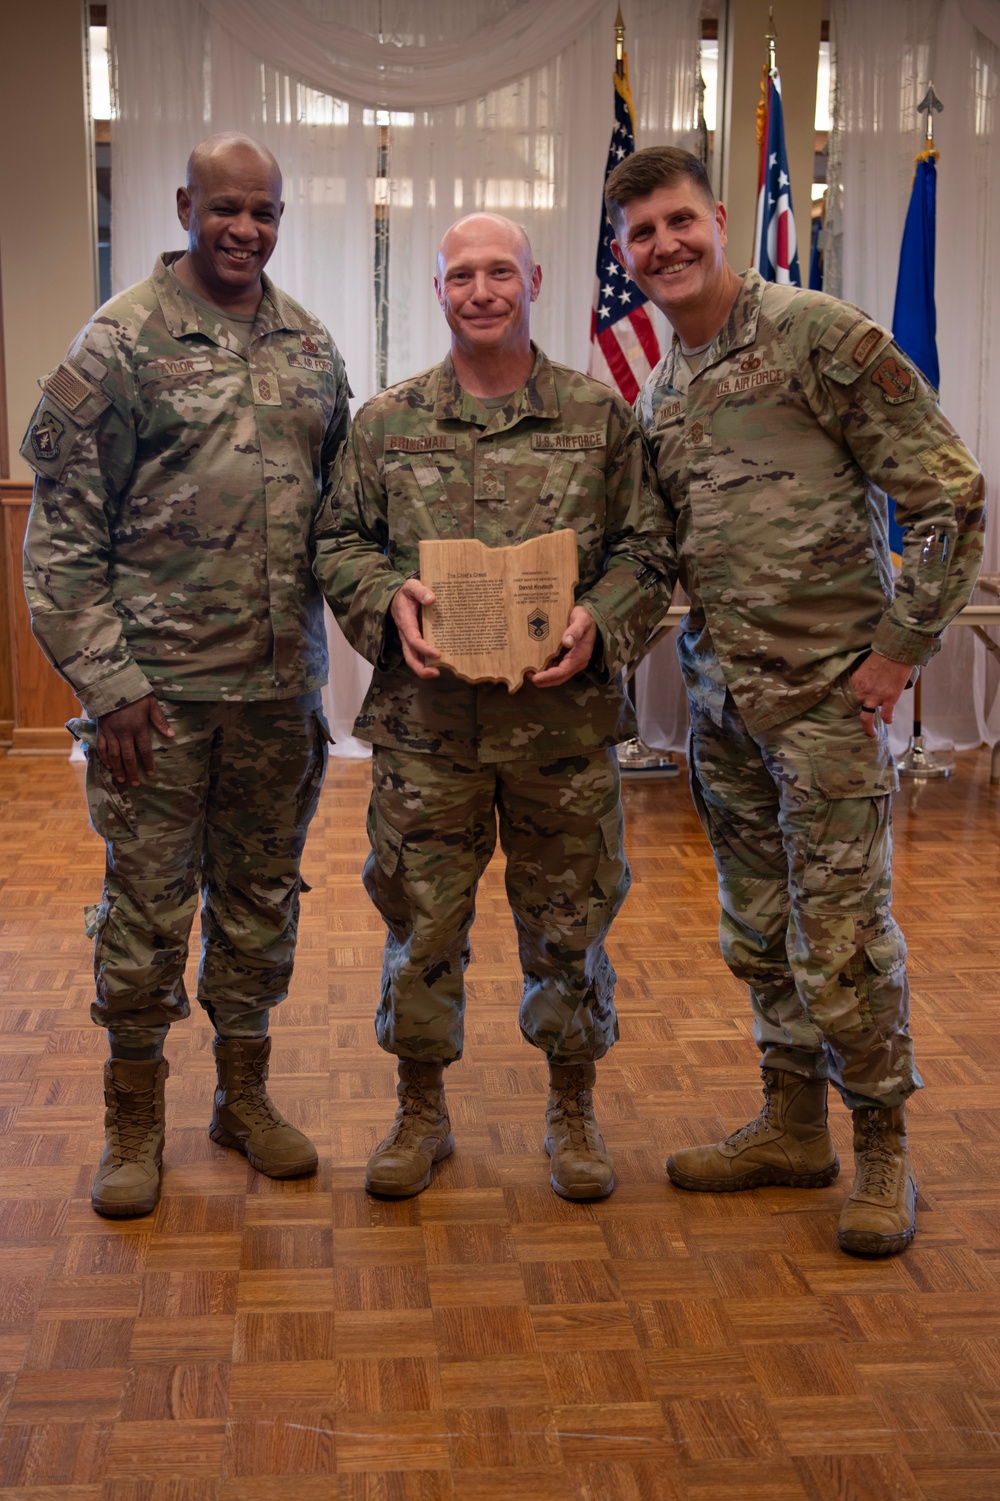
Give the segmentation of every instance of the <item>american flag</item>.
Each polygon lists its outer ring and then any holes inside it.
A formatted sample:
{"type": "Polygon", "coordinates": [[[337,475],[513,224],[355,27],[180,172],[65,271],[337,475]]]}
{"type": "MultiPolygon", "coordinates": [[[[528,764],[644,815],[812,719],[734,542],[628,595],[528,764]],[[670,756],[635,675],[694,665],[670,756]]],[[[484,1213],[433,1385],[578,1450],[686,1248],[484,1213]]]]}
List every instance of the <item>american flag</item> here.
{"type": "MultiPolygon", "coordinates": [[[[591,342],[588,373],[619,391],[630,404],[634,401],[644,380],[660,358],[659,344],[646,307],[647,298],[627,277],[610,250],[615,231],[603,208],[596,262],[596,280],[591,322],[591,342]]],[[[623,77],[614,74],[615,121],[606,165],[605,178],[624,158],[635,150],[634,113],[628,79],[627,60],[623,59],[623,77]]]]}
{"type": "Polygon", "coordinates": [[[801,282],[784,131],[780,76],[776,67],[765,69],[762,104],[758,112],[758,140],[760,147],[759,183],[753,264],[763,278],[777,283],[801,286],[801,282]]]}

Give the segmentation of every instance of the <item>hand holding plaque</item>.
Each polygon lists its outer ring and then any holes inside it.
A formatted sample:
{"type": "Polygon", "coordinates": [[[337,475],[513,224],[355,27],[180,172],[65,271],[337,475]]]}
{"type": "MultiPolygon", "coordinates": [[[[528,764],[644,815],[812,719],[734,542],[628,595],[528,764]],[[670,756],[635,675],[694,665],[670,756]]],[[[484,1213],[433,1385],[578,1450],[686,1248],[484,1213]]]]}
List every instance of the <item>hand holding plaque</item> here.
{"type": "Polygon", "coordinates": [[[578,577],[576,532],[562,528],[513,547],[491,548],[476,540],[461,539],[419,542],[420,580],[435,593],[435,603],[422,609],[422,634],[442,655],[436,663],[468,682],[505,682],[510,693],[519,689],[526,674],[546,667],[557,655],[574,603],[574,591],[578,577]]]}

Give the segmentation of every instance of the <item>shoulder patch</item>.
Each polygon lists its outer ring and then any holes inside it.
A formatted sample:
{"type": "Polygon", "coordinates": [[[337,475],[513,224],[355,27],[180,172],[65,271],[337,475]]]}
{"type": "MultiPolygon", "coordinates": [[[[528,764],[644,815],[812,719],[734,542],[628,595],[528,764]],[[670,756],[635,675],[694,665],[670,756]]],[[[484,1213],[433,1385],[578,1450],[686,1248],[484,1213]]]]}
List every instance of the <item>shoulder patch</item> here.
{"type": "MultiPolygon", "coordinates": [[[[81,430],[90,426],[111,405],[112,397],[103,385],[86,377],[74,362],[65,361],[40,381],[44,394],[42,403],[38,411],[50,412],[55,421],[62,412],[75,429],[81,430]]],[[[59,456],[51,451],[43,455],[32,442],[33,450],[38,458],[54,458],[59,456]]],[[[97,360],[91,359],[90,364],[107,373],[97,360]]]]}
{"type": "Polygon", "coordinates": [[[383,446],[384,452],[394,452],[419,453],[437,451],[454,451],[456,447],[456,436],[436,435],[413,436],[405,435],[385,435],[383,446]]]}
{"type": "Polygon", "coordinates": [[[29,430],[28,436],[35,458],[43,463],[53,463],[59,459],[61,446],[66,434],[66,427],[50,409],[42,408],[29,430]]]}
{"type": "Polygon", "coordinates": [[[96,394],[94,385],[84,377],[67,362],[63,362],[43,381],[43,390],[70,414],[75,414],[88,398],[96,394]]]}
{"type": "Polygon", "coordinates": [[[863,330],[853,343],[850,353],[850,358],[855,365],[863,369],[873,356],[880,343],[888,337],[881,328],[876,325],[870,324],[863,330]]]}
{"type": "Polygon", "coordinates": [[[897,406],[913,400],[916,394],[916,389],[913,371],[905,365],[901,364],[892,356],[887,356],[872,373],[871,380],[883,393],[883,402],[888,405],[897,406]]]}

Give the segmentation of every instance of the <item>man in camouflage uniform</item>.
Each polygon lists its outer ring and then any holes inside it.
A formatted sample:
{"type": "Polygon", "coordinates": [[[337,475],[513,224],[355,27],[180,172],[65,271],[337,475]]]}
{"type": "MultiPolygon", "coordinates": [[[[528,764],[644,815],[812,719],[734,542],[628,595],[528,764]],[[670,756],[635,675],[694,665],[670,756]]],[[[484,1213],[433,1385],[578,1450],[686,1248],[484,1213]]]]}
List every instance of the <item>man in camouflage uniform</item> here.
{"type": "Polygon", "coordinates": [[[371,1192],[404,1197],[427,1187],[432,1166],[453,1148],[443,1088],[443,1068],[462,1056],[464,985],[477,884],[500,836],[523,973],[521,1033],[548,1056],[550,1075],[546,1142],[555,1192],[576,1200],[605,1196],[614,1186],[613,1167],[592,1115],[595,1065],[617,1038],[613,972],[604,940],[628,888],[615,743],[635,732],[620,669],[643,644],[648,625],[662,613],[671,560],[661,503],[645,486],[642,438],[627,405],[603,385],[548,360],[530,341],[529,313],[542,279],[522,230],[504,218],[479,213],[457,223],[441,242],[435,286],[453,338],[445,362],[375,397],[357,416],[318,528],[316,572],[349,640],[377,669],[354,730],[375,745],[365,885],[388,927],[376,1031],[380,1045],[399,1058],[399,1108],[392,1129],[368,1162],[367,1186],[371,1192]],[[490,547],[510,546],[563,527],[575,530],[580,582],[558,660],[512,694],[501,684],[470,685],[433,665],[438,654],[421,636],[419,610],[435,597],[417,578],[420,539],[476,537],[490,547]]]}
{"type": "Polygon", "coordinates": [[[105,1068],[107,1145],[91,1192],[95,1210],[114,1217],[149,1213],[159,1195],[164,1129],[164,1039],[169,1025],[190,1012],[182,974],[200,886],[203,898],[198,998],[214,1023],[218,1082],[210,1134],[272,1177],[298,1176],[316,1169],[315,1147],[277,1112],[266,1091],[269,1009],[286,995],[293,965],[300,888],[299,861],[324,774],[328,738],[318,695],[328,670],[322,602],[311,571],[309,533],[327,472],[347,433],[348,389],[343,364],[324,326],[261,274],[275,246],[282,207],[280,172],[271,154],[248,137],[216,136],[194,150],[177,204],[189,249],[160,257],[152,276],[102,306],[48,378],[21,452],[38,473],[25,548],[25,580],[35,636],[90,715],[70,726],[87,747],[87,794],[92,825],[108,844],[104,893],[92,922],[97,989],[92,1018],[109,1030],[110,1059],[105,1068]]]}
{"type": "Polygon", "coordinates": [[[904,1101],[921,1082],[913,1064],[903,935],[891,916],[891,792],[898,786],[884,727],[914,670],[934,656],[944,626],[969,597],[980,564],[984,490],[978,467],[936,405],[935,394],[886,333],[857,309],[817,293],[765,283],[753,270],[739,278],[724,260],[726,218],[697,159],[673,148],[650,148],[621,163],[606,183],[618,261],[675,327],[673,344],[640,393],[638,409],[676,525],[681,580],[692,602],[677,643],[691,705],[690,765],[694,800],[714,849],[719,879],[722,948],[729,967],[750,986],[756,1040],[763,1056],[764,1107],[757,1119],[717,1145],[678,1150],[667,1163],[671,1181],[684,1188],[718,1192],[778,1183],[807,1188],[832,1182],[839,1168],[825,1118],[828,1079],[853,1113],[856,1181],[840,1222],[839,1243],[847,1251],[886,1255],[903,1250],[913,1237],[916,1186],[906,1150],[904,1101]],[[901,575],[894,590],[886,536],[886,488],[908,533],[901,575]]]}

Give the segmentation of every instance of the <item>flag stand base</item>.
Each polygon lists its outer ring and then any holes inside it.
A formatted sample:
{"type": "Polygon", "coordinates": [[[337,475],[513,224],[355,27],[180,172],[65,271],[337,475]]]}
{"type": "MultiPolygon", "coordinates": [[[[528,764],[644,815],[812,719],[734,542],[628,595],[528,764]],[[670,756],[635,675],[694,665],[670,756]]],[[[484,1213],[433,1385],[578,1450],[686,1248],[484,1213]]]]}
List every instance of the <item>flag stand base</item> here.
{"type": "Polygon", "coordinates": [[[622,778],[637,781],[642,781],[669,777],[679,775],[679,766],[672,758],[653,749],[636,737],[621,744],[616,748],[620,771],[622,778]]]}
{"type": "Polygon", "coordinates": [[[897,762],[897,771],[900,776],[916,780],[927,780],[948,778],[954,769],[954,762],[940,758],[925,749],[922,734],[915,734],[911,737],[906,751],[897,762]]]}

